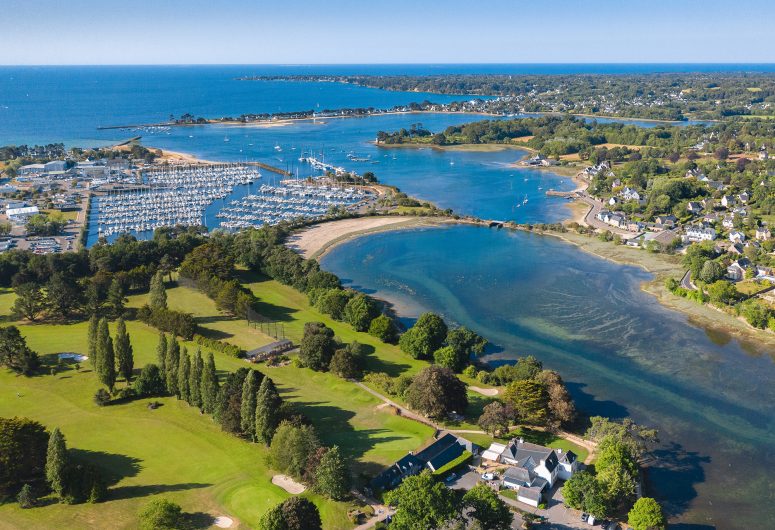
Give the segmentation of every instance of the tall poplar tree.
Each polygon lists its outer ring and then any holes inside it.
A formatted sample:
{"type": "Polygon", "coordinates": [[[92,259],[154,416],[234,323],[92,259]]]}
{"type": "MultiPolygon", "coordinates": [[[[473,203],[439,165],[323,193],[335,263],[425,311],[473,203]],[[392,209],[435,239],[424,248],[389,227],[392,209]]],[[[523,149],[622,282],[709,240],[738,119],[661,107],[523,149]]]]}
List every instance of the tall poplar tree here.
{"type": "Polygon", "coordinates": [[[253,440],[255,436],[255,426],[257,395],[259,388],[261,374],[257,371],[251,369],[245,379],[243,384],[240,413],[240,425],[242,432],[248,439],[253,440]]]}
{"type": "Polygon", "coordinates": [[[150,283],[149,298],[149,306],[153,309],[161,308],[166,309],[167,307],[167,297],[163,277],[163,271],[159,270],[152,278],[150,283]]]}
{"type": "Polygon", "coordinates": [[[99,321],[96,314],[92,314],[89,321],[88,334],[88,357],[93,370],[96,370],[97,366],[96,352],[97,336],[99,321]]]}
{"type": "Polygon", "coordinates": [[[166,364],[167,340],[165,332],[160,332],[159,337],[159,341],[157,347],[157,363],[162,376],[164,379],[166,372],[166,364]]]}
{"type": "Polygon", "coordinates": [[[173,336],[167,343],[167,349],[165,362],[166,380],[167,392],[173,395],[178,395],[178,373],[180,353],[180,346],[176,338],[173,336]]]}
{"type": "Polygon", "coordinates": [[[269,445],[271,442],[280,420],[280,408],[282,401],[271,378],[264,377],[259,388],[256,400],[255,419],[255,423],[254,428],[256,441],[269,445]]]}
{"type": "Polygon", "coordinates": [[[116,359],[117,371],[125,380],[129,384],[132,377],[134,365],[133,354],[133,350],[123,317],[117,320],[116,334],[114,341],[114,347],[116,359]]]}
{"type": "Polygon", "coordinates": [[[189,378],[189,398],[188,402],[193,406],[201,408],[202,404],[201,391],[201,383],[203,367],[203,360],[201,354],[201,349],[197,348],[196,354],[191,362],[191,366],[189,378]]]}
{"type": "Polygon", "coordinates": [[[191,369],[191,364],[187,349],[183,346],[181,353],[179,362],[178,379],[177,385],[179,398],[189,403],[189,395],[190,391],[189,386],[190,373],[191,369]]]}
{"type": "Polygon", "coordinates": [[[49,438],[47,452],[45,469],[46,479],[51,488],[61,499],[66,491],[66,469],[68,462],[68,458],[65,437],[58,428],[54,428],[49,438]]]}
{"type": "Polygon", "coordinates": [[[202,372],[201,388],[202,410],[207,413],[212,414],[215,412],[219,388],[213,353],[210,352],[202,372]]]}
{"type": "Polygon", "coordinates": [[[107,319],[104,318],[100,320],[98,329],[96,350],[97,364],[96,370],[101,382],[112,392],[116,381],[115,359],[112,340],[111,339],[107,319]]]}

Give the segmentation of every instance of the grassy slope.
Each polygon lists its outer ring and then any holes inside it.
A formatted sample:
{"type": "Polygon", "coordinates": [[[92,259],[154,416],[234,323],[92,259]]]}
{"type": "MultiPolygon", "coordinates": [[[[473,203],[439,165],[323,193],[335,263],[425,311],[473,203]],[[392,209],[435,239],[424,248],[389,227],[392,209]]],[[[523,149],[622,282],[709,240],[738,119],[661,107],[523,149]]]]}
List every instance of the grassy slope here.
{"type": "MultiPolygon", "coordinates": [[[[13,503],[0,507],[0,528],[88,528],[93,527],[132,528],[139,510],[151,496],[159,493],[180,503],[185,510],[229,515],[242,522],[243,527],[254,527],[263,511],[288,495],[269,483],[272,473],[264,463],[265,449],[222,433],[208,417],[170,397],[161,400],[164,406],[152,412],[146,408],[146,400],[100,409],[92,404],[91,398],[98,385],[86,362],[79,373],[71,370],[59,374],[26,378],[0,373],[0,416],[24,415],[63,429],[71,447],[98,453],[91,456],[117,475],[110,502],[96,505],[63,506],[56,504],[33,510],[19,510],[13,503]]],[[[325,443],[338,444],[355,460],[354,472],[373,472],[422,444],[433,434],[429,428],[375,409],[380,401],[349,383],[330,375],[289,367],[271,369],[260,367],[276,381],[285,398],[298,403],[314,420],[325,443]]],[[[169,305],[195,312],[209,332],[244,347],[256,347],[270,340],[243,322],[221,318],[208,298],[186,288],[176,288],[168,290],[169,305]]],[[[31,347],[44,354],[67,351],[86,352],[86,323],[66,325],[37,324],[20,326],[31,347]]],[[[304,320],[322,318],[304,306],[304,296],[272,282],[255,282],[251,284],[264,300],[265,308],[303,320],[289,321],[285,331],[294,338],[300,336],[304,320]]],[[[138,368],[154,359],[158,332],[140,323],[128,322],[138,368]]],[[[328,502],[311,495],[320,507],[327,529],[348,527],[345,504],[328,502]]],[[[388,347],[383,362],[372,355],[369,364],[394,367],[421,364],[401,358],[397,348],[388,347]]],[[[344,340],[355,340],[378,346],[378,342],[339,323],[330,323],[344,340]]],[[[216,354],[217,369],[232,371],[246,365],[243,361],[216,354]]],[[[0,293],[0,309],[6,316],[12,293],[0,293]]],[[[133,297],[129,305],[141,305],[144,297],[133,297]]]]}

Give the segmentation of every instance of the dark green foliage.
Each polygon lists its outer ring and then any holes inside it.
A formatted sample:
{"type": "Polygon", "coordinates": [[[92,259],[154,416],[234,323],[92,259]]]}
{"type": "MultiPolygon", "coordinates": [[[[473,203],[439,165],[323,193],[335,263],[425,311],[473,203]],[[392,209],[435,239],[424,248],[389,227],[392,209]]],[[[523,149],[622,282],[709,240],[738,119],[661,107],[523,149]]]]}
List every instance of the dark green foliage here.
{"type": "Polygon", "coordinates": [[[599,519],[607,516],[609,512],[605,491],[601,485],[592,474],[587,471],[580,471],[572,476],[562,487],[562,492],[565,503],[570,507],[587,512],[599,519]]]}
{"type": "Polygon", "coordinates": [[[393,319],[385,315],[380,315],[371,321],[369,328],[368,333],[386,343],[394,344],[398,338],[398,329],[393,319]]]}
{"type": "Polygon", "coordinates": [[[240,368],[235,372],[229,373],[218,393],[216,409],[214,413],[214,417],[224,431],[236,434],[241,433],[241,405],[243,384],[250,370],[247,368],[240,368]]]}
{"type": "Polygon", "coordinates": [[[377,303],[370,297],[364,294],[360,293],[351,298],[347,303],[344,309],[344,320],[350,324],[356,331],[367,331],[372,320],[380,315],[380,309],[377,303]]]}
{"type": "Polygon", "coordinates": [[[499,366],[493,370],[489,377],[489,381],[493,384],[498,385],[506,385],[511,382],[520,380],[533,379],[542,371],[542,363],[532,356],[518,358],[515,364],[506,364],[499,366]]]}
{"type": "Polygon", "coordinates": [[[442,318],[434,313],[424,313],[418,319],[414,326],[402,335],[399,341],[399,344],[402,350],[417,359],[430,359],[433,353],[440,348],[443,344],[447,334],[447,327],[442,318]]]}
{"type": "Polygon", "coordinates": [[[463,505],[472,510],[468,515],[471,519],[478,521],[483,529],[494,530],[509,530],[511,527],[513,516],[505,502],[499,498],[498,494],[491,488],[485,484],[479,483],[463,495],[462,501],[463,505]]]}
{"type": "Polygon", "coordinates": [[[57,496],[61,499],[64,495],[67,486],[66,479],[66,470],[69,463],[65,438],[59,429],[55,428],[51,433],[48,443],[45,469],[46,481],[57,496]]]}
{"type": "Polygon", "coordinates": [[[210,351],[202,372],[201,387],[202,410],[207,413],[212,414],[215,412],[218,402],[219,384],[213,355],[210,351]]]}
{"type": "Polygon", "coordinates": [[[322,271],[318,270],[313,272],[308,275],[307,286],[307,290],[318,289],[336,289],[341,287],[341,283],[338,277],[334,274],[327,271],[322,271]]]}
{"type": "Polygon", "coordinates": [[[191,362],[191,368],[189,378],[189,397],[188,401],[190,405],[201,408],[202,404],[201,389],[201,384],[202,372],[204,368],[203,360],[201,355],[201,351],[198,347],[194,358],[191,362]]]}
{"type": "Polygon", "coordinates": [[[516,420],[516,414],[513,408],[508,404],[504,404],[499,401],[495,401],[485,406],[482,413],[478,419],[477,423],[484,431],[493,436],[508,432],[512,422],[516,420]]]}
{"type": "Polygon", "coordinates": [[[167,309],[167,297],[163,277],[163,271],[159,270],[153,277],[151,281],[149,295],[149,306],[153,309],[160,308],[167,309]]]}
{"type": "Polygon", "coordinates": [[[159,336],[159,340],[156,351],[157,356],[158,366],[162,376],[166,381],[166,366],[167,344],[167,338],[165,332],[160,332],[159,336]]]}
{"type": "Polygon", "coordinates": [[[27,346],[26,341],[16,326],[8,326],[0,328],[0,364],[17,373],[29,376],[33,374],[40,366],[40,361],[37,353],[32,350],[27,346]]]}
{"type": "Polygon", "coordinates": [[[316,309],[336,320],[343,320],[345,308],[353,295],[353,291],[348,291],[338,288],[334,288],[319,293],[316,298],[314,305],[316,309]]]}
{"type": "Polygon", "coordinates": [[[340,377],[347,379],[358,379],[362,374],[362,360],[360,355],[353,352],[354,348],[351,348],[349,344],[348,347],[337,349],[334,354],[329,365],[329,371],[340,377]]]}
{"type": "Polygon", "coordinates": [[[116,318],[123,314],[127,300],[125,296],[124,288],[120,281],[116,278],[114,278],[110,286],[107,297],[107,301],[112,313],[116,318]]]}
{"type": "Polygon", "coordinates": [[[660,505],[652,498],[644,497],[637,500],[632,508],[629,512],[627,522],[635,530],[663,530],[668,526],[660,505]]]}
{"type": "Polygon", "coordinates": [[[427,469],[418,475],[408,477],[395,489],[386,493],[385,498],[386,502],[397,508],[390,525],[391,530],[408,530],[440,528],[457,515],[457,505],[454,492],[437,481],[427,469]]]}
{"type": "Polygon", "coordinates": [[[284,420],[278,427],[272,439],[269,452],[268,459],[272,467],[297,479],[301,479],[306,467],[308,458],[320,445],[313,427],[309,425],[294,425],[284,420]]]}
{"type": "Polygon", "coordinates": [[[96,369],[100,382],[108,388],[112,392],[116,379],[115,358],[112,340],[110,336],[107,319],[104,318],[100,320],[97,337],[96,360],[97,365],[96,369]]]}
{"type": "Polygon", "coordinates": [[[22,487],[17,497],[17,501],[21,509],[27,509],[31,508],[35,506],[37,502],[37,498],[30,484],[26,483],[22,487]]]}
{"type": "Polygon", "coordinates": [[[254,427],[255,433],[255,440],[266,445],[270,444],[280,420],[282,400],[279,395],[271,378],[264,377],[260,385],[256,400],[255,419],[254,427]]]}
{"type": "Polygon", "coordinates": [[[472,353],[477,356],[483,354],[488,341],[475,332],[465,327],[460,327],[448,331],[446,339],[447,345],[455,350],[459,355],[467,360],[472,353]]]}
{"type": "Polygon", "coordinates": [[[152,309],[147,305],[140,308],[137,313],[138,319],[162,331],[165,331],[181,337],[185,340],[191,340],[197,331],[198,327],[192,314],[161,308],[152,309]]]}
{"type": "Polygon", "coordinates": [[[140,374],[134,383],[134,387],[137,394],[142,397],[159,396],[166,395],[166,382],[159,368],[156,364],[146,364],[143,368],[140,374]]]}
{"type": "Polygon", "coordinates": [[[114,347],[118,371],[128,384],[131,380],[134,367],[133,349],[131,345],[129,334],[127,332],[124,320],[120,318],[117,323],[116,330],[116,335],[114,339],[114,347]]]}
{"type": "Polygon", "coordinates": [[[503,394],[504,401],[511,405],[515,411],[517,421],[527,425],[546,426],[549,419],[548,400],[545,384],[531,379],[525,379],[512,382],[508,385],[503,394]]]}
{"type": "Polygon", "coordinates": [[[109,404],[111,400],[111,395],[108,391],[103,388],[99,388],[95,393],[93,397],[93,400],[96,405],[101,407],[109,404]]]}
{"type": "Polygon", "coordinates": [[[28,282],[15,286],[14,291],[17,297],[13,305],[12,310],[15,316],[26,318],[31,321],[35,321],[46,306],[44,295],[39,284],[32,282],[28,282]]]}
{"type": "Polygon", "coordinates": [[[49,434],[41,424],[30,419],[14,417],[16,418],[0,418],[0,494],[8,494],[26,482],[32,482],[44,477],[49,434]]]}
{"type": "Polygon", "coordinates": [[[257,395],[264,375],[254,369],[249,371],[243,383],[240,413],[240,425],[242,433],[251,441],[255,438],[257,395]]]}
{"type": "Polygon", "coordinates": [[[318,371],[327,370],[336,347],[334,339],[334,332],[329,328],[320,322],[306,322],[304,328],[304,334],[300,345],[299,358],[300,362],[305,366],[318,371]]]}
{"type": "Polygon", "coordinates": [[[165,374],[167,393],[174,395],[178,395],[178,388],[177,384],[178,380],[178,374],[180,358],[180,346],[177,340],[173,336],[167,343],[167,349],[165,357],[165,374]]]}
{"type": "Polygon", "coordinates": [[[267,511],[260,520],[258,526],[258,530],[322,530],[322,523],[318,509],[312,502],[302,497],[291,497],[267,511]]]}
{"type": "Polygon", "coordinates": [[[80,308],[82,299],[82,292],[80,287],[72,275],[58,272],[53,275],[46,285],[46,303],[49,314],[64,319],[69,318],[73,312],[80,308]]]}
{"type": "Polygon", "coordinates": [[[460,350],[457,350],[451,346],[445,346],[435,351],[433,355],[434,362],[440,366],[448,368],[454,372],[460,373],[468,361],[468,353],[460,350]]]}
{"type": "Polygon", "coordinates": [[[349,470],[345,460],[342,456],[338,446],[333,446],[325,452],[321,458],[316,468],[315,475],[315,490],[320,493],[334,500],[342,500],[348,495],[351,484],[351,478],[349,470]]]}
{"type": "Polygon", "coordinates": [[[178,378],[177,385],[179,398],[187,402],[190,400],[190,393],[189,384],[191,368],[191,362],[186,348],[183,347],[179,361],[178,378]]]}
{"type": "Polygon", "coordinates": [[[410,407],[430,417],[443,418],[452,412],[463,413],[468,405],[466,387],[455,375],[450,369],[434,365],[422,370],[413,378],[412,382],[403,394],[410,407]]]}
{"type": "Polygon", "coordinates": [[[96,354],[97,336],[99,323],[99,319],[96,314],[92,314],[89,320],[88,333],[88,353],[89,361],[93,369],[96,369],[96,354]]]}

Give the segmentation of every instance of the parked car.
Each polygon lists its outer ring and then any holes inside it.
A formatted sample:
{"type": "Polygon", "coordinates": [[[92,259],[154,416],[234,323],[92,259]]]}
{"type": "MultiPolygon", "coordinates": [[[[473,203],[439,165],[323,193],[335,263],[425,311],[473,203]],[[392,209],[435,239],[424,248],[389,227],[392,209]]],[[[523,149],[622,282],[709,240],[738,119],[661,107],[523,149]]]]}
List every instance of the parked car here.
{"type": "Polygon", "coordinates": [[[456,473],[451,473],[445,478],[445,482],[450,483],[457,479],[457,477],[456,473]]]}
{"type": "Polygon", "coordinates": [[[488,472],[485,473],[481,475],[481,479],[486,481],[490,481],[495,479],[495,477],[494,473],[488,472]]]}
{"type": "Polygon", "coordinates": [[[587,522],[589,518],[589,514],[587,513],[582,513],[581,516],[581,521],[583,522],[587,522]]]}

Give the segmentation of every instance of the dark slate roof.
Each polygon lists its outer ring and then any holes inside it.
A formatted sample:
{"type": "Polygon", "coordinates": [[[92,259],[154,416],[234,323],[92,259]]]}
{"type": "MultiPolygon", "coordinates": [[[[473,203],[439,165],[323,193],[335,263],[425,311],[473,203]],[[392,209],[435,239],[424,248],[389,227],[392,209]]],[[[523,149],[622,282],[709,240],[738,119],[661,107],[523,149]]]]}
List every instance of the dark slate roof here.
{"type": "Polygon", "coordinates": [[[287,339],[283,339],[252,350],[246,353],[246,357],[250,358],[267,354],[277,352],[285,352],[293,347],[293,342],[287,339]]]}
{"type": "Polygon", "coordinates": [[[560,460],[561,463],[566,463],[571,464],[576,461],[578,457],[577,456],[573,451],[567,450],[569,451],[563,451],[560,460]]]}
{"type": "Polygon", "coordinates": [[[425,448],[415,454],[420,461],[428,463],[435,470],[442,467],[462,454],[465,449],[458,441],[457,437],[449,433],[443,436],[425,448]]]}
{"type": "Polygon", "coordinates": [[[530,472],[526,468],[522,467],[510,467],[504,472],[503,479],[504,481],[508,481],[512,483],[516,483],[520,485],[529,484],[531,480],[530,472]]]}
{"type": "Polygon", "coordinates": [[[373,490],[386,490],[391,489],[399,485],[403,479],[407,476],[416,474],[420,472],[425,464],[410,453],[372,479],[370,485],[373,490]]]}
{"type": "Polygon", "coordinates": [[[523,488],[525,487],[519,489],[518,496],[522,497],[539,502],[542,500],[541,490],[536,488],[523,488]]]}

